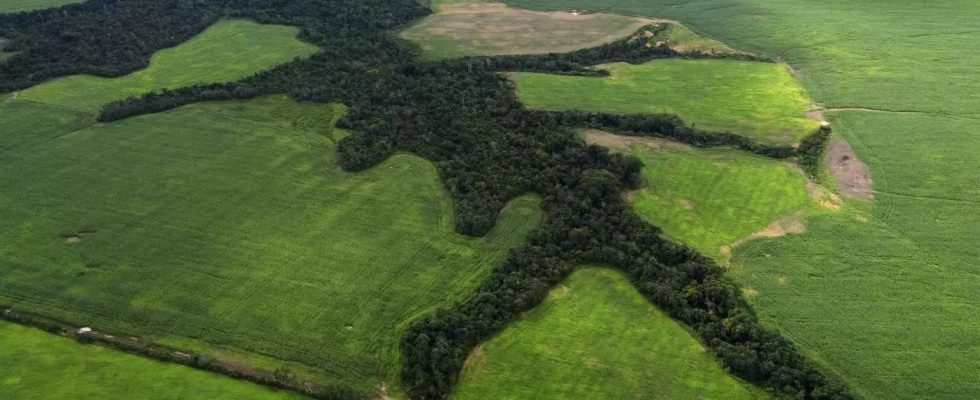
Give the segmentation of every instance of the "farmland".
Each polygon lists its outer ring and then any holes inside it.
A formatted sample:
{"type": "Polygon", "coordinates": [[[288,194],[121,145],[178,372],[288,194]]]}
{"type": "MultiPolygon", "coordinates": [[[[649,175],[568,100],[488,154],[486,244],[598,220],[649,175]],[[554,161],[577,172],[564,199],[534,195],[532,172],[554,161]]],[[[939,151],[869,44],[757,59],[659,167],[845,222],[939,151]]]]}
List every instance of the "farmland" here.
{"type": "Polygon", "coordinates": [[[71,339],[55,336],[42,331],[0,321],[0,386],[0,392],[6,397],[26,400],[64,398],[122,398],[138,400],[184,399],[190,398],[227,399],[299,399],[300,397],[278,392],[249,383],[181,366],[154,361],[97,346],[80,346],[71,339]]]}
{"type": "Polygon", "coordinates": [[[400,36],[418,43],[426,59],[444,59],[480,55],[511,54],[533,54],[555,52],[566,52],[599,45],[621,39],[630,35],[651,21],[645,19],[602,14],[574,14],[567,12],[536,12],[507,7],[502,4],[464,1],[459,3],[442,4],[437,8],[438,12],[402,32],[400,36]]]}
{"type": "Polygon", "coordinates": [[[561,285],[552,291],[546,301],[471,354],[457,390],[452,398],[456,400],[481,399],[672,399],[700,398],[707,399],[757,399],[768,398],[763,391],[735,379],[722,370],[715,359],[688,332],[641,296],[620,272],[588,265],[575,272],[561,285]]]}
{"type": "Polygon", "coordinates": [[[733,277],[759,294],[752,300],[762,319],[794,340],[806,354],[846,380],[858,393],[869,399],[972,399],[980,390],[980,347],[980,320],[980,285],[975,262],[980,257],[975,238],[980,237],[978,177],[980,142],[976,140],[980,79],[976,73],[980,58],[973,49],[980,39],[977,8],[973,2],[853,1],[837,0],[826,2],[740,0],[735,2],[704,1],[683,3],[661,1],[507,0],[508,4],[544,11],[577,8],[628,15],[672,18],[737,48],[783,58],[800,71],[802,82],[816,102],[821,103],[836,131],[870,167],[875,191],[873,204],[849,199],[840,212],[810,216],[805,234],[748,243],[735,253],[733,277]]]}
{"type": "Polygon", "coordinates": [[[612,74],[603,78],[532,73],[516,73],[515,79],[522,102],[531,108],[553,110],[575,110],[617,113],[674,113],[700,128],[715,131],[730,131],[773,143],[794,143],[809,134],[818,127],[818,122],[806,119],[805,112],[811,101],[784,64],[729,60],[702,60],[666,59],[635,65],[621,63],[599,66],[612,74]]]}
{"type": "Polygon", "coordinates": [[[434,307],[449,305],[466,297],[510,247],[516,246],[535,225],[538,213],[535,199],[522,197],[505,210],[499,226],[485,238],[465,238],[452,231],[452,207],[430,162],[403,154],[360,174],[343,173],[336,166],[333,142],[344,134],[329,127],[343,113],[343,107],[299,104],[277,96],[244,103],[204,103],[164,113],[64,133],[56,139],[41,138],[4,153],[0,175],[8,188],[3,197],[0,255],[7,266],[0,282],[3,303],[112,332],[123,332],[219,354],[243,351],[311,367],[325,381],[371,391],[380,381],[392,379],[401,330],[413,317],[434,307]]]}
{"type": "Polygon", "coordinates": [[[64,5],[82,2],[84,0],[0,0],[0,14],[5,13],[11,13],[43,9],[61,6],[64,5]]]}
{"type": "Polygon", "coordinates": [[[585,137],[590,142],[609,146],[638,157],[644,162],[644,186],[630,195],[635,209],[640,216],[664,230],[667,235],[723,261],[733,244],[773,224],[794,225],[776,229],[802,230],[802,213],[809,203],[806,180],[800,172],[782,162],[729,149],[695,149],[663,140],[648,138],[631,139],[591,130],[585,137]]]}
{"type": "Polygon", "coordinates": [[[51,104],[80,111],[96,113],[105,103],[160,89],[171,89],[199,83],[206,83],[234,81],[291,60],[295,57],[307,56],[316,51],[316,47],[296,39],[298,28],[273,25],[263,25],[243,20],[225,20],[217,23],[190,41],[155,54],[147,68],[119,78],[108,78],[80,75],[57,79],[31,88],[20,93],[19,99],[40,103],[51,104]]]}

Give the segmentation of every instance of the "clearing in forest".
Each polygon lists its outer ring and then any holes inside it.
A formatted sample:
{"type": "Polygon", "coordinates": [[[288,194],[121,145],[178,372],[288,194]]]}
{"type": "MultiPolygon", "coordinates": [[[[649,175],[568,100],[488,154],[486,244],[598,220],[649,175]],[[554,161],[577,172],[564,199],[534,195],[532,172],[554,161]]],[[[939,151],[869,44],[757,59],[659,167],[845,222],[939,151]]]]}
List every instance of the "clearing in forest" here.
{"type": "Polygon", "coordinates": [[[620,272],[606,268],[584,267],[575,272],[540,305],[474,351],[467,362],[454,395],[453,400],[486,399],[584,399],[756,399],[767,398],[765,392],[726,373],[715,358],[684,328],[646,300],[620,272]]]}
{"type": "MultiPolygon", "coordinates": [[[[380,381],[397,382],[398,343],[406,325],[418,315],[465,299],[539,220],[540,211],[534,198],[512,200],[495,230],[482,238],[465,237],[453,232],[453,205],[430,161],[402,154],[357,175],[345,172],[336,165],[334,140],[345,134],[332,128],[344,107],[297,103],[280,96],[244,102],[200,103],[165,112],[77,130],[69,114],[60,132],[51,127],[0,155],[0,181],[4,182],[3,206],[0,210],[0,262],[5,267],[0,279],[0,303],[111,333],[124,333],[217,356],[236,358],[273,371],[289,360],[288,369],[322,381],[371,392],[380,381]]],[[[42,109],[17,108],[18,119],[2,114],[23,135],[35,135],[34,120],[45,119],[42,109]]]]}
{"type": "Polygon", "coordinates": [[[18,98],[23,100],[58,105],[76,110],[95,113],[106,103],[161,89],[172,89],[197,84],[236,81],[258,72],[292,60],[296,57],[310,56],[317,48],[296,38],[298,28],[276,25],[264,25],[245,20],[226,20],[216,23],[192,39],[180,45],[154,54],[147,68],[118,78],[107,78],[85,75],[70,76],[56,79],[23,91],[18,98]]]}
{"type": "Polygon", "coordinates": [[[121,399],[146,400],[185,399],[255,399],[298,400],[303,397],[276,391],[247,382],[178,365],[160,362],[95,345],[83,346],[72,340],[35,329],[0,321],[0,384],[0,393],[6,398],[22,400],[71,399],[121,399]]]}
{"type": "Polygon", "coordinates": [[[585,137],[587,141],[613,148],[617,151],[638,157],[644,164],[643,172],[644,182],[642,187],[628,196],[638,214],[652,224],[661,228],[667,236],[693,247],[703,253],[723,261],[727,255],[727,247],[771,225],[781,218],[786,218],[803,211],[809,203],[806,179],[800,171],[787,163],[730,149],[699,149],[659,139],[627,137],[596,131],[587,131],[585,137]]]}
{"type": "Polygon", "coordinates": [[[733,254],[733,277],[759,292],[751,301],[760,318],[791,338],[805,355],[837,374],[864,399],[930,399],[973,400],[980,391],[980,277],[977,271],[980,230],[980,148],[978,111],[980,107],[980,53],[975,51],[980,39],[980,10],[974,0],[954,0],[928,3],[912,0],[875,1],[829,0],[816,5],[806,0],[718,0],[679,2],[672,0],[502,0],[507,4],[543,11],[582,9],[643,17],[654,16],[680,20],[698,31],[742,49],[785,59],[797,69],[810,95],[829,110],[844,108],[849,110],[826,112],[836,134],[850,143],[857,157],[868,165],[874,184],[874,202],[848,198],[839,212],[808,215],[806,233],[744,244],[733,254]]]}
{"type": "Polygon", "coordinates": [[[620,63],[597,66],[610,72],[610,77],[591,77],[530,73],[514,73],[521,100],[530,108],[550,110],[578,110],[626,114],[645,113],[673,113],[699,128],[714,131],[729,131],[771,143],[784,144],[795,143],[818,128],[820,123],[806,118],[805,111],[812,101],[784,64],[722,59],[663,59],[637,65],[620,63]]]}
{"type": "Polygon", "coordinates": [[[437,12],[402,32],[401,36],[419,44],[426,59],[445,59],[469,56],[483,55],[559,53],[597,46],[627,37],[652,21],[647,19],[601,14],[583,14],[568,12],[537,12],[513,8],[497,3],[471,2],[459,2],[439,5],[437,12]]]}

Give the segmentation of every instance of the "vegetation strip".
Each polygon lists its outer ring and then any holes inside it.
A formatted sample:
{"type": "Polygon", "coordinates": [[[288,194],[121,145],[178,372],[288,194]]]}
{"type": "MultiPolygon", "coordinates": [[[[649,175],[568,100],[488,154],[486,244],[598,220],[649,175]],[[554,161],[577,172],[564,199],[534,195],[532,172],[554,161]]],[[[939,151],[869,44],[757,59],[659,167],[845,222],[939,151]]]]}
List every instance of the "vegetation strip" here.
{"type": "MultiPolygon", "coordinates": [[[[409,394],[418,399],[444,399],[452,390],[468,352],[544,299],[549,289],[567,276],[575,266],[591,260],[623,269],[640,292],[675,318],[689,325],[732,373],[788,397],[853,399],[851,392],[805,361],[789,341],[762,327],[735,287],[712,260],[660,237],[660,231],[639,219],[619,195],[624,188],[636,187],[640,176],[640,162],[588,145],[561,125],[523,125],[525,113],[508,80],[488,71],[470,68],[462,63],[416,64],[413,51],[382,33],[405,25],[429,13],[414,0],[340,0],[328,2],[298,1],[286,7],[272,0],[157,5],[158,1],[138,0],[108,4],[95,0],[62,13],[41,15],[42,25],[25,17],[0,17],[1,35],[12,39],[21,52],[0,66],[0,87],[14,90],[60,74],[97,71],[119,75],[145,65],[151,52],[187,38],[224,15],[256,18],[259,22],[302,25],[301,38],[322,46],[322,52],[235,83],[183,91],[181,102],[287,92],[302,100],[349,104],[349,116],[340,122],[354,133],[340,142],[338,162],[349,170],[364,170],[402,150],[436,161],[442,179],[456,203],[456,230],[476,236],[491,230],[506,200],[528,192],[540,193],[548,218],[527,244],[498,266],[470,299],[455,308],[422,318],[409,328],[402,342],[402,381],[409,394]],[[52,34],[61,25],[80,33],[73,51],[57,51],[66,39],[52,34]],[[108,20],[146,28],[135,32],[115,30],[108,20]],[[134,36],[146,45],[130,53],[118,52],[132,45],[134,36]]],[[[137,110],[149,110],[133,100],[129,106],[137,110]]]]}
{"type": "Polygon", "coordinates": [[[71,338],[82,344],[95,343],[111,347],[115,349],[165,362],[179,364],[202,370],[219,374],[301,394],[318,399],[330,400],[367,399],[372,398],[365,394],[353,392],[348,389],[329,387],[296,379],[290,376],[251,368],[243,369],[238,365],[218,360],[186,350],[144,342],[137,338],[126,336],[112,335],[41,316],[19,311],[9,307],[0,305],[0,316],[3,320],[25,326],[39,329],[55,335],[71,338]]]}

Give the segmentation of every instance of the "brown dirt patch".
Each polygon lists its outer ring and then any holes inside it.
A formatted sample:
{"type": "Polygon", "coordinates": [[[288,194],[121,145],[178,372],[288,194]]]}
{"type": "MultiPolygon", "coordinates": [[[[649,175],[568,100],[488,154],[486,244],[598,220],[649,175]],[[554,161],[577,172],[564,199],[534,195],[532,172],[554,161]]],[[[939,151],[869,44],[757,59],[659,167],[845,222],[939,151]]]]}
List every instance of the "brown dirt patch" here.
{"type": "Polygon", "coordinates": [[[624,192],[623,195],[623,199],[629,204],[633,204],[635,201],[637,195],[639,194],[640,190],[638,189],[639,190],[635,190],[624,192]]]}
{"type": "Polygon", "coordinates": [[[680,200],[681,202],[683,207],[688,210],[693,210],[694,208],[694,204],[691,200],[687,199],[682,199],[680,200]]]}
{"type": "Polygon", "coordinates": [[[865,200],[874,200],[872,181],[869,168],[857,158],[849,144],[842,140],[833,140],[828,153],[828,163],[830,171],[837,184],[838,191],[843,195],[865,200]]]}
{"type": "Polygon", "coordinates": [[[758,290],[750,287],[746,287],[742,289],[743,295],[747,298],[752,298],[757,297],[759,293],[758,290]]]}
{"type": "Polygon", "coordinates": [[[81,241],[82,239],[80,236],[76,235],[70,235],[65,237],[65,242],[70,243],[77,243],[81,241]]]}
{"type": "Polygon", "coordinates": [[[485,352],[483,344],[476,346],[467,358],[464,363],[464,367],[469,367],[477,364],[484,355],[485,352]]]}
{"type": "Polygon", "coordinates": [[[806,187],[809,195],[814,202],[821,207],[835,211],[839,210],[842,206],[843,202],[841,198],[831,191],[807,179],[806,187]]]}
{"type": "Polygon", "coordinates": [[[688,146],[667,140],[653,137],[642,137],[618,135],[604,131],[592,129],[585,129],[581,131],[582,138],[588,143],[615,149],[627,149],[634,145],[641,145],[654,150],[658,150],[688,148],[688,146]]]}
{"type": "Polygon", "coordinates": [[[806,110],[805,114],[807,118],[812,120],[819,121],[823,123],[826,122],[826,119],[821,106],[817,104],[811,104],[806,110]]]}
{"type": "Polygon", "coordinates": [[[745,238],[739,240],[728,246],[723,247],[723,253],[726,247],[730,254],[732,248],[749,241],[764,238],[771,238],[785,236],[789,234],[796,234],[805,232],[804,214],[801,212],[795,214],[781,217],[764,229],[754,233],[745,238]]]}

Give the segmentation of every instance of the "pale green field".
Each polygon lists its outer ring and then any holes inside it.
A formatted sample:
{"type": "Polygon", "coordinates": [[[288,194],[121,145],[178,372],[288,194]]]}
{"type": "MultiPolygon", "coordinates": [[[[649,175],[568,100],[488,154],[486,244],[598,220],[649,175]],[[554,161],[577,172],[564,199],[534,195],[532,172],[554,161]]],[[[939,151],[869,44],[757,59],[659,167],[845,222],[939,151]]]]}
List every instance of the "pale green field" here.
{"type": "Polygon", "coordinates": [[[0,397],[21,400],[74,399],[86,398],[147,400],[206,399],[252,400],[267,399],[302,399],[303,397],[276,391],[250,383],[174,364],[163,363],[95,345],[81,345],[70,339],[53,335],[42,331],[5,322],[0,323],[0,397]]]}
{"type": "Polygon", "coordinates": [[[566,52],[597,46],[630,36],[650,21],[637,18],[602,14],[573,15],[567,12],[535,12],[507,7],[501,4],[470,1],[437,4],[438,12],[402,31],[401,36],[418,44],[421,48],[423,57],[429,59],[449,59],[467,56],[509,54],[540,54],[552,52],[566,52]]]}
{"type": "Polygon", "coordinates": [[[76,110],[96,113],[105,103],[161,89],[172,89],[195,84],[234,81],[299,57],[308,56],[316,51],[316,47],[295,39],[299,29],[293,27],[259,24],[244,20],[225,20],[217,23],[186,43],[154,54],[147,68],[119,78],[105,78],[81,75],[61,78],[22,91],[18,98],[29,101],[58,105],[76,110]]]}
{"type": "Polygon", "coordinates": [[[768,398],[764,391],[731,377],[691,334],[642,297],[620,272],[606,268],[584,267],[571,275],[564,284],[553,290],[547,300],[480,347],[470,357],[453,396],[453,400],[596,399],[722,399],[727,400],[768,398]]]}
{"type": "MultiPolygon", "coordinates": [[[[787,163],[728,149],[696,149],[659,140],[642,138],[618,147],[617,151],[636,156],[644,162],[644,185],[637,191],[630,194],[634,208],[641,217],[662,229],[666,235],[720,261],[726,261],[731,246],[755,233],[763,230],[782,219],[784,225],[802,225],[802,214],[810,203],[804,176],[795,168],[787,163]]],[[[591,142],[617,140],[616,136],[598,139],[594,135],[610,135],[590,131],[591,142]]]]}
{"type": "Polygon", "coordinates": [[[80,3],[85,0],[0,0],[0,14],[7,13],[12,13],[50,8],[56,7],[69,4],[80,3]]]}
{"type": "Polygon", "coordinates": [[[310,367],[321,381],[373,392],[382,380],[395,384],[402,331],[415,316],[465,299],[512,247],[519,245],[541,217],[535,198],[521,198],[509,204],[498,227],[484,238],[464,237],[454,232],[452,202],[440,183],[434,165],[417,157],[399,155],[370,170],[356,174],[342,172],[336,164],[334,139],[344,135],[331,128],[343,107],[295,103],[280,96],[246,102],[201,103],[166,112],[75,130],[69,114],[64,130],[32,129],[35,120],[44,119],[43,105],[30,104],[0,117],[4,124],[22,124],[21,134],[40,134],[0,154],[0,179],[5,183],[0,202],[0,303],[107,331],[137,335],[219,353],[244,351],[310,367]]]}
{"type": "Polygon", "coordinates": [[[578,110],[629,114],[640,113],[673,113],[700,128],[715,131],[731,131],[765,141],[777,143],[794,143],[816,130],[820,123],[805,118],[805,110],[812,102],[804,90],[783,64],[728,60],[704,60],[664,59],[637,65],[619,63],[600,66],[610,72],[611,76],[603,78],[532,73],[516,73],[515,78],[521,100],[530,108],[553,110],[578,110]]]}
{"type": "Polygon", "coordinates": [[[504,0],[509,4],[541,10],[580,8],[638,16],[654,16],[678,19],[702,33],[741,49],[784,58],[797,68],[810,95],[828,108],[857,107],[881,111],[843,110],[826,113],[837,133],[846,138],[871,169],[876,201],[872,205],[849,200],[841,212],[812,216],[807,223],[807,233],[745,244],[735,255],[734,277],[759,293],[752,301],[761,318],[795,341],[803,352],[842,378],[867,399],[975,399],[980,390],[980,276],[978,272],[980,225],[980,141],[976,133],[980,132],[980,54],[974,50],[980,39],[980,10],[972,0],[929,2],[905,0],[833,0],[817,3],[800,0],[706,0],[681,3],[664,0],[504,0]]]}

